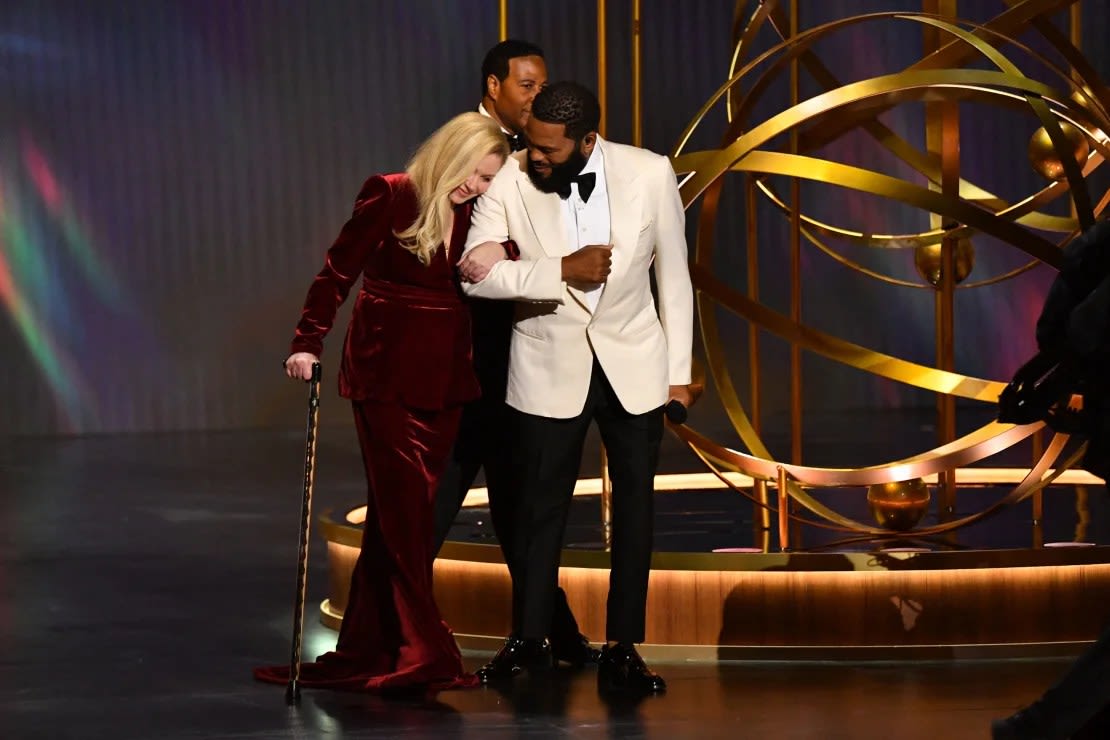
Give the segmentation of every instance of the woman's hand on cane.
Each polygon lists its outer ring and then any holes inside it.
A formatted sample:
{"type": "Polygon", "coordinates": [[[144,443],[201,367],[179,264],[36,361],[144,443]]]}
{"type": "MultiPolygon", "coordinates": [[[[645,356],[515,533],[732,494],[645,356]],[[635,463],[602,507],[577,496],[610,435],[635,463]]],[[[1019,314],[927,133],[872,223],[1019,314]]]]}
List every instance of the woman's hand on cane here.
{"type": "Polygon", "coordinates": [[[292,353],[285,361],[283,365],[287,376],[293,379],[298,379],[307,381],[312,379],[312,368],[314,363],[318,363],[319,359],[316,355],[305,352],[292,353]]]}

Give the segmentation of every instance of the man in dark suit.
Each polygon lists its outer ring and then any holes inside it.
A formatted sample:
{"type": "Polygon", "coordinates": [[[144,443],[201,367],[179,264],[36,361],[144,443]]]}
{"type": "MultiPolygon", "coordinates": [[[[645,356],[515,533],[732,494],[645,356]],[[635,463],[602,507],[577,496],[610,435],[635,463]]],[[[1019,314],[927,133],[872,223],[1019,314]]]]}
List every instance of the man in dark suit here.
{"type": "MultiPolygon", "coordinates": [[[[1072,393],[1083,394],[1082,413],[1063,415],[1089,443],[1080,466],[1105,480],[1110,470],[1110,387],[1106,380],[1110,366],[1110,221],[1101,220],[1064,247],[1061,271],[1053,282],[1037,322],[1036,339],[1041,354],[1022,369],[1034,368],[1041,357],[1062,360],[1052,374],[1059,372],[1064,379],[1057,387],[1069,399],[1072,393]]],[[[1110,737],[1110,621],[1097,639],[1053,686],[1033,703],[1009,717],[992,722],[992,740],[1054,740],[1110,737]]],[[[1034,388],[1034,382],[1010,383],[1016,389],[1014,399],[1034,388]]],[[[1026,408],[1037,406],[1034,398],[1027,398],[1026,408]]],[[[1039,409],[1035,412],[1048,415],[1050,409],[1039,409]]]]}
{"type": "MultiPolygon", "coordinates": [[[[516,487],[513,478],[511,448],[511,419],[505,402],[509,357],[509,343],[514,312],[512,302],[477,299],[470,300],[473,334],[473,360],[483,396],[464,407],[457,440],[437,493],[435,508],[436,551],[441,548],[461,506],[480,469],[484,469],[493,527],[507,562],[512,566],[515,535],[516,487]]],[[[524,148],[522,132],[533,100],[548,78],[542,49],[526,41],[506,40],[489,49],[482,65],[482,99],[477,111],[496,120],[515,151],[524,148]]],[[[551,623],[552,649],[555,659],[579,666],[596,661],[598,653],[581,633],[567,602],[565,592],[558,590],[551,623]]]]}

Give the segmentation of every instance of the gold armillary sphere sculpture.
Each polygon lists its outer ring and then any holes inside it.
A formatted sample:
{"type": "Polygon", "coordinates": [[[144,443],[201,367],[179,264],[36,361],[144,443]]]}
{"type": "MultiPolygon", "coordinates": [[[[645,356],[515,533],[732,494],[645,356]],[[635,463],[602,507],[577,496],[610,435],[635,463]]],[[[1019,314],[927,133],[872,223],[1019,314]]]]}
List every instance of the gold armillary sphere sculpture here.
{"type": "MultiPolygon", "coordinates": [[[[767,0],[738,30],[731,74],[689,125],[671,154],[686,207],[701,202],[692,271],[708,368],[744,450],[731,449],[686,426],[675,430],[723,481],[730,470],[777,484],[780,534],[785,547],[787,512],[808,524],[866,536],[884,536],[917,523],[911,516],[882,516],[883,497],[911,504],[920,517],[922,476],[950,472],[995,454],[1035,434],[1043,425],[1015,426],[993,422],[918,455],[862,468],[817,468],[773,459],[739,397],[726,362],[726,347],[718,329],[718,310],[726,310],[800,348],[856,369],[953,398],[995,403],[1006,382],[962,375],[949,368],[926,366],[854,344],[806,325],[797,312],[787,316],[762,304],[754,294],[733,288],[714,271],[715,232],[724,181],[732,173],[742,173],[750,184],[746,210],[751,221],[756,197],[764,197],[788,218],[797,236],[863,276],[903,287],[939,290],[943,276],[942,244],[948,244],[953,274],[948,290],[999,283],[1042,263],[1059,268],[1062,246],[1092,223],[1110,199],[1110,192],[1093,197],[1089,175],[1107,159],[1110,100],[1097,75],[1070,40],[1049,22],[1048,15],[1070,4],[1059,0],[1011,1],[1008,10],[984,25],[922,13],[891,12],[854,16],[798,32],[777,2],[767,0]],[[1047,178],[1042,189],[1010,203],[949,171],[935,152],[921,152],[879,120],[880,114],[903,103],[973,101],[1012,110],[1015,122],[1041,126],[1028,146],[1031,164],[1047,178]],[[856,26],[912,23],[937,35],[936,49],[908,68],[848,82],[837,80],[812,51],[816,42],[856,26]],[[819,183],[880,198],[930,214],[934,228],[917,233],[874,234],[851,225],[827,223],[798,210],[770,185],[774,176],[819,183]],[[861,130],[920,175],[925,184],[816,156],[824,145],[851,130],[861,130]],[[917,284],[866,268],[830,247],[829,240],[877,249],[912,249],[923,280],[917,284]],[[966,283],[975,255],[970,243],[977,234],[993,237],[1029,256],[1020,269],[966,283]],[[869,500],[883,526],[860,522],[839,513],[812,496],[808,489],[835,486],[869,487],[869,500]],[[822,91],[800,100],[796,81],[792,85],[791,105],[759,121],[752,114],[794,66],[812,75],[822,91]],[[711,110],[726,107],[729,125],[718,149],[690,151],[687,143],[711,110]],[[1028,27],[1037,30],[1060,58],[1050,60],[1015,38],[1028,27]],[[782,41],[758,55],[752,51],[757,32],[770,26],[782,41]],[[1054,199],[1071,198],[1073,216],[1053,216],[1039,210],[1054,199]],[[1013,59],[1036,63],[1046,80],[1027,76],[1013,59]]],[[[1055,433],[1026,477],[1001,499],[975,513],[917,530],[921,536],[948,532],[984,518],[1039,491],[1080,458],[1082,450],[1055,433]]],[[[771,501],[753,496],[764,508],[775,508],[771,501]]]]}

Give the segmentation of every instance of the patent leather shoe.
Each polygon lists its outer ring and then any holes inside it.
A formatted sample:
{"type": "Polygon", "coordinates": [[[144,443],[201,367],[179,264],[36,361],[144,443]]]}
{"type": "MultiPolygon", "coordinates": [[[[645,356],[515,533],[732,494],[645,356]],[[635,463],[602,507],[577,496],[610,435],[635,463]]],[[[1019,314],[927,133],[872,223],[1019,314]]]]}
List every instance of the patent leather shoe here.
{"type": "Polygon", "coordinates": [[[598,664],[598,685],[600,690],[647,694],[665,692],[666,684],[662,677],[649,669],[633,646],[629,644],[621,643],[602,648],[598,664]]]}
{"type": "Polygon", "coordinates": [[[569,640],[551,640],[551,647],[553,661],[567,663],[576,668],[580,668],[588,664],[597,664],[600,657],[601,651],[593,647],[584,635],[578,634],[569,640]]]}
{"type": "Polygon", "coordinates": [[[509,680],[525,671],[548,670],[552,665],[551,647],[547,640],[525,639],[510,637],[487,664],[475,672],[480,682],[486,684],[509,680]]]}

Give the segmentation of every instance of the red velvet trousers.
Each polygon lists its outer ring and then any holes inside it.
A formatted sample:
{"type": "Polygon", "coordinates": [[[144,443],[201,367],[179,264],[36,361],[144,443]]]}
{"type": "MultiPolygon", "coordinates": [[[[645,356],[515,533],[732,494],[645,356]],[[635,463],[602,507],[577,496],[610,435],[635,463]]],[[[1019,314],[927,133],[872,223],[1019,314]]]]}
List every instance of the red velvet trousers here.
{"type": "MultiPolygon", "coordinates": [[[[349,597],[336,649],[302,665],[301,684],[307,686],[369,691],[416,686],[447,688],[476,685],[476,679],[463,671],[459,649],[434,600],[432,578],[434,554],[433,505],[436,488],[456,436],[461,408],[457,406],[442,410],[419,410],[395,402],[355,401],[353,407],[368,485],[367,512],[361,549],[352,578],[349,597]]],[[[256,668],[255,675],[259,680],[287,683],[288,667],[256,668]]]]}

